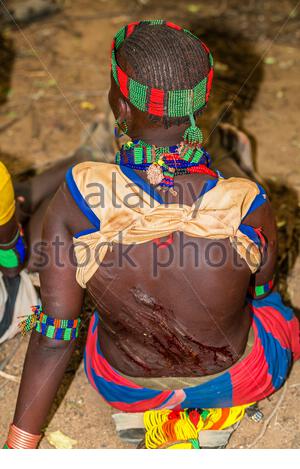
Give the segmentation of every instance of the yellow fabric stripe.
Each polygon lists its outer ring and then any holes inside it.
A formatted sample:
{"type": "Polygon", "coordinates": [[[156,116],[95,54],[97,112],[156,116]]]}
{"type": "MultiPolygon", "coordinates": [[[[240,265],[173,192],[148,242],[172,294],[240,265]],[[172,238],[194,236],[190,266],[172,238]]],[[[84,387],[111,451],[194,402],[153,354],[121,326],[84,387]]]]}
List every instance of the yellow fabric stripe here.
{"type": "Polygon", "coordinates": [[[10,175],[7,169],[4,164],[0,160],[0,226],[5,224],[11,219],[14,214],[15,210],[15,200],[14,191],[10,175]]]}

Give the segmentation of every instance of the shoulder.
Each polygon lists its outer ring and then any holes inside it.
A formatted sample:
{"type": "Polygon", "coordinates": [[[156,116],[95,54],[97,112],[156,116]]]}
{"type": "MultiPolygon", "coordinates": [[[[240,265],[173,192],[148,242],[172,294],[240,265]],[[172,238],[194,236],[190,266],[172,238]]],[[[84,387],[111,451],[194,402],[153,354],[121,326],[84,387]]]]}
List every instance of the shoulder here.
{"type": "Polygon", "coordinates": [[[69,168],[66,174],[66,180],[67,184],[73,180],[80,184],[82,180],[98,180],[107,175],[112,173],[116,171],[117,165],[111,163],[99,162],[83,162],[69,168]]]}
{"type": "Polygon", "coordinates": [[[219,181],[218,185],[222,186],[225,189],[229,191],[233,191],[250,192],[254,194],[260,194],[258,193],[263,192],[265,193],[264,189],[258,184],[252,180],[244,178],[234,177],[232,177],[227,179],[223,178],[220,178],[219,181]]]}
{"type": "Polygon", "coordinates": [[[111,163],[93,162],[84,162],[72,167],[67,171],[65,181],[70,192],[73,196],[79,192],[84,196],[89,193],[98,185],[102,185],[104,189],[110,188],[119,174],[118,167],[117,165],[111,163]]]}
{"type": "Polygon", "coordinates": [[[257,200],[259,200],[262,205],[267,199],[267,195],[265,190],[262,185],[250,179],[242,178],[237,178],[233,177],[228,179],[220,179],[220,182],[224,184],[224,186],[227,190],[240,191],[245,193],[249,193],[254,196],[257,200]]]}
{"type": "Polygon", "coordinates": [[[255,187],[256,194],[253,199],[243,219],[243,223],[256,227],[260,227],[267,226],[271,229],[276,231],[276,225],[271,203],[269,199],[266,191],[263,186],[253,181],[243,179],[243,181],[247,181],[249,183],[244,185],[245,189],[248,187],[251,192],[255,187]]]}
{"type": "Polygon", "coordinates": [[[221,204],[240,206],[242,216],[244,217],[266,202],[267,196],[265,191],[262,186],[249,179],[232,177],[227,179],[220,178],[214,191],[214,196],[217,197],[221,204]]]}
{"type": "Polygon", "coordinates": [[[207,192],[202,201],[202,207],[213,208],[217,210],[223,210],[240,220],[241,223],[253,213],[256,213],[260,208],[265,206],[267,202],[267,196],[265,191],[262,186],[249,179],[232,177],[227,179],[220,178],[213,190],[207,192]]]}
{"type": "Polygon", "coordinates": [[[94,162],[83,162],[69,168],[66,173],[65,178],[50,202],[44,218],[43,227],[48,231],[58,230],[60,231],[66,229],[72,233],[77,232],[81,225],[87,224],[87,218],[92,222],[98,223],[97,218],[89,206],[89,202],[96,207],[100,204],[94,203],[94,199],[102,195],[102,190],[108,193],[108,188],[111,184],[109,181],[113,180],[112,174],[116,171],[116,165],[108,163],[94,162]]]}

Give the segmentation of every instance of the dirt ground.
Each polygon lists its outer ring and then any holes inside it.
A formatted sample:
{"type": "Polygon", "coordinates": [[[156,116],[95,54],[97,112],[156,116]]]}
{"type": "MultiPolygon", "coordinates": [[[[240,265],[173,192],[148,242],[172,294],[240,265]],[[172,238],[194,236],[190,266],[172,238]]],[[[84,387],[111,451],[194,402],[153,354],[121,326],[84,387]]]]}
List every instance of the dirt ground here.
{"type": "MultiPolygon", "coordinates": [[[[282,0],[241,2],[237,0],[184,1],[154,0],[67,0],[59,3],[63,8],[61,12],[25,26],[5,26],[0,34],[0,159],[4,161],[15,175],[33,169],[38,171],[69,154],[80,144],[83,133],[93,121],[103,115],[109,83],[109,53],[112,36],[123,24],[140,19],[165,18],[192,29],[204,37],[216,58],[216,78],[207,119],[203,124],[207,134],[213,131],[216,117],[225,109],[236,111],[241,126],[253,139],[257,169],[274,191],[274,201],[281,244],[280,261],[280,274],[281,288],[287,302],[300,310],[300,267],[297,211],[300,197],[300,96],[299,92],[300,68],[299,43],[300,39],[299,16],[295,1],[282,0]]],[[[55,408],[60,404],[47,428],[46,433],[59,430],[77,441],[75,448],[130,448],[117,437],[111,416],[113,411],[105,404],[88,383],[84,373],[82,361],[82,347],[78,347],[76,360],[70,365],[55,408]]],[[[300,448],[300,362],[294,365],[285,388],[260,404],[266,418],[259,424],[245,418],[231,439],[229,447],[245,448],[254,443],[275,408],[275,412],[263,436],[254,444],[254,448],[300,448]],[[282,396],[280,407],[275,407],[282,396]]],[[[19,385],[0,377],[0,447],[3,442],[13,413],[19,385]]],[[[5,372],[20,376],[28,339],[22,339],[15,355],[5,368],[5,372]]],[[[20,339],[16,338],[0,346],[0,364],[14,349],[20,339]]],[[[45,436],[41,443],[41,448],[52,448],[45,436]]]]}

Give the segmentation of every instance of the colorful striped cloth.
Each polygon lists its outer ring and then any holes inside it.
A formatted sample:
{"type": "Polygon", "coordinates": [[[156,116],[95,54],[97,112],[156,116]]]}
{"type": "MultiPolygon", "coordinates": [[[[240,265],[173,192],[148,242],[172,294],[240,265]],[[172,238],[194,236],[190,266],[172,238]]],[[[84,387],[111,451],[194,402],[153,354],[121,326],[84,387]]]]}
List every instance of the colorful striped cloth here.
{"type": "Polygon", "coordinates": [[[250,353],[242,360],[230,368],[227,372],[200,385],[177,390],[155,390],[141,387],[118,373],[107,361],[103,356],[98,339],[97,326],[99,320],[98,313],[95,313],[91,320],[84,357],[86,374],[91,384],[111,406],[126,412],[142,412],[154,409],[161,409],[165,408],[178,410],[188,408],[218,408],[231,407],[259,401],[271,394],[282,386],[288,374],[293,360],[297,360],[300,356],[299,322],[292,310],[284,305],[278,293],[272,293],[262,300],[251,300],[252,320],[252,325],[254,332],[254,344],[250,353]]]}

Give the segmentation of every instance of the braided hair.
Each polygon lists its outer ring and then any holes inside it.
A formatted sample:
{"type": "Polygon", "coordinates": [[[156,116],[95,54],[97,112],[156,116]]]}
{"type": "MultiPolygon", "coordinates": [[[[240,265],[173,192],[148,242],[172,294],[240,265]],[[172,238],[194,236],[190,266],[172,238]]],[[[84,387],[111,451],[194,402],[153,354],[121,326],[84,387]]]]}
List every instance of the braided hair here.
{"type": "MultiPolygon", "coordinates": [[[[128,75],[139,82],[152,87],[162,89],[166,91],[180,89],[191,89],[206,76],[210,68],[207,53],[201,45],[199,41],[181,30],[172,29],[164,25],[155,26],[148,24],[140,24],[128,38],[126,38],[117,53],[117,60],[128,75]]],[[[189,117],[161,117],[149,115],[149,120],[153,122],[162,122],[165,128],[189,122],[189,117]]],[[[201,112],[201,110],[195,113],[196,118],[201,112]]]]}

